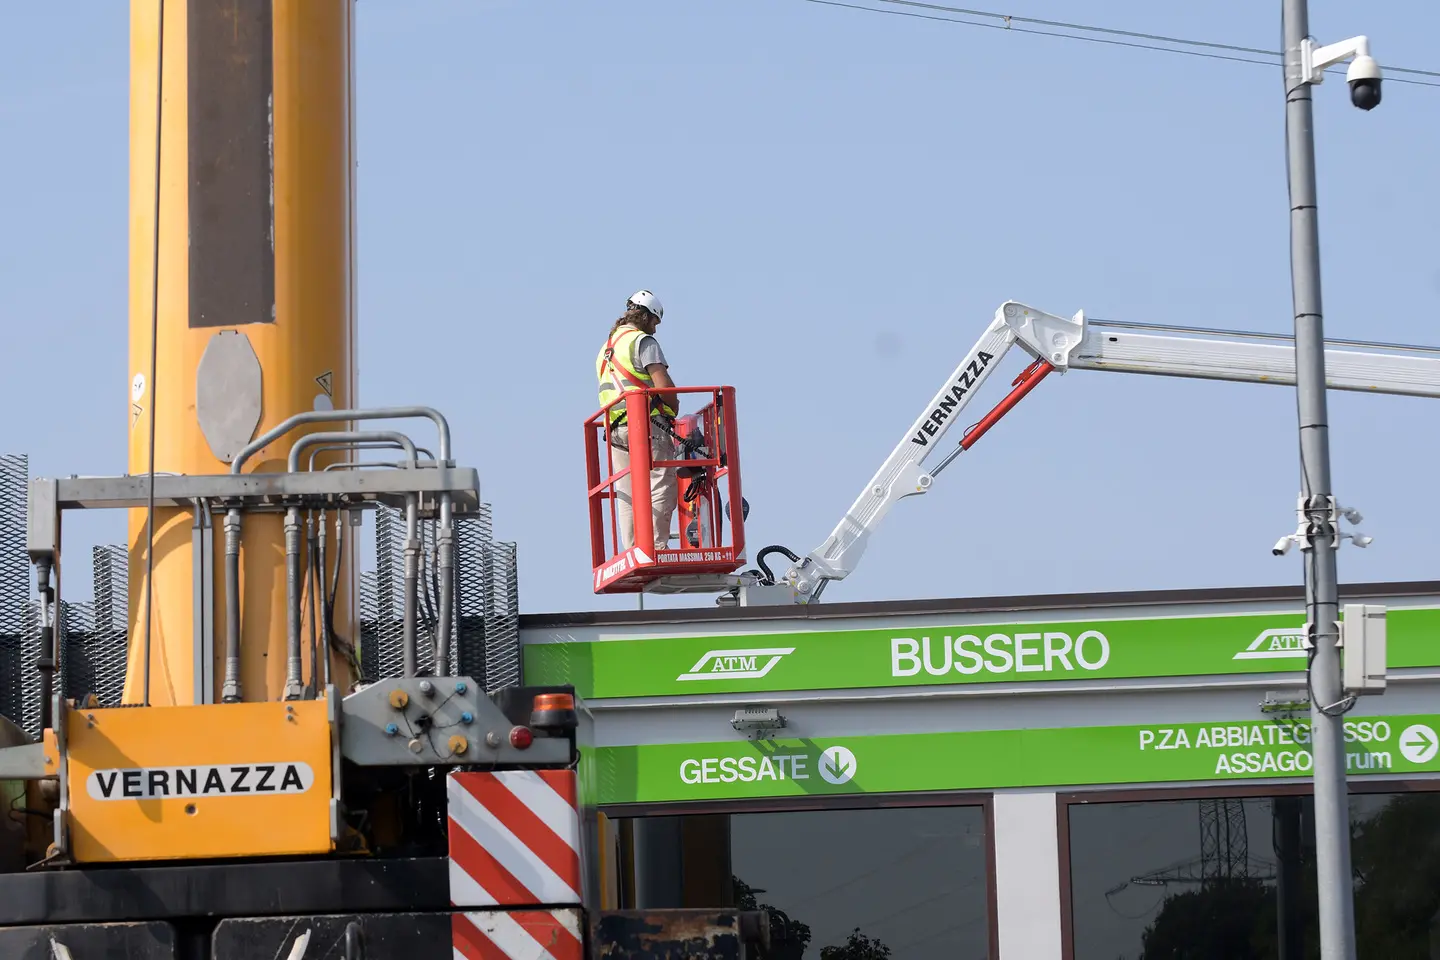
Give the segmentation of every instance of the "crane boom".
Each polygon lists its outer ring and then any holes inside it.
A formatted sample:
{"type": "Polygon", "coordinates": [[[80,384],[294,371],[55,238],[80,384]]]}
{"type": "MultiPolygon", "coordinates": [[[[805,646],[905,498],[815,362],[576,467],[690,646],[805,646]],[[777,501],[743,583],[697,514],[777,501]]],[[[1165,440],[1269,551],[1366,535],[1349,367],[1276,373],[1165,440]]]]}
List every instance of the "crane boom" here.
{"type": "MultiPolygon", "coordinates": [[[[1193,328],[1088,320],[1080,344],[1070,355],[1069,368],[1242,382],[1295,385],[1294,339],[1284,335],[1229,332],[1193,328]]],[[[1348,341],[1326,341],[1326,381],[1329,389],[1440,398],[1440,350],[1433,348],[1348,341]]]]}
{"type": "MultiPolygon", "coordinates": [[[[1075,369],[1281,385],[1295,384],[1294,345],[1289,336],[1105,321],[1087,321],[1082,311],[1069,320],[1009,300],[998,309],[989,327],[879,468],[827,539],[806,557],[794,563],[782,578],[800,602],[817,599],[828,581],[843,579],[853,572],[881,521],[898,500],[928,492],[937,474],[972,445],[1047,374],[1075,369]],[[1018,344],[1035,359],[1001,403],[965,433],[957,446],[928,471],[922,466],[1010,348],[1018,344]]],[[[1440,349],[1349,341],[1326,341],[1327,386],[1338,390],[1440,398],[1440,349]]]]}

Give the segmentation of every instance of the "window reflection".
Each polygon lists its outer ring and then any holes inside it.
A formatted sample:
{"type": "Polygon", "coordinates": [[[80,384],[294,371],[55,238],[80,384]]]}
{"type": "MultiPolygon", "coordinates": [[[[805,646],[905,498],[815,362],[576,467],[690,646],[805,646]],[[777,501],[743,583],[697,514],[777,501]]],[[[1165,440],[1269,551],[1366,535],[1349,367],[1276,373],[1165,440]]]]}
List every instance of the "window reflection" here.
{"type": "Polygon", "coordinates": [[[734,906],[771,912],[772,946],[768,960],[990,960],[989,855],[983,806],[821,810],[677,816],[665,833],[667,817],[632,820],[629,831],[644,842],[637,843],[633,908],[734,906]]]}
{"type": "MultiPolygon", "coordinates": [[[[1230,960],[1306,960],[1319,954],[1311,796],[1071,804],[1069,811],[1071,859],[1071,912],[1075,960],[1172,960],[1215,957],[1230,960]]],[[[1354,794],[1350,800],[1358,950],[1360,960],[1440,960],[1440,793],[1354,794]]]]}
{"type": "Polygon", "coordinates": [[[783,912],[796,939],[778,958],[785,960],[917,960],[933,958],[980,960],[988,957],[989,931],[987,848],[982,807],[937,807],[929,808],[846,810],[734,815],[731,820],[733,870],[739,904],[749,890],[757,904],[767,904],[783,912]]]}

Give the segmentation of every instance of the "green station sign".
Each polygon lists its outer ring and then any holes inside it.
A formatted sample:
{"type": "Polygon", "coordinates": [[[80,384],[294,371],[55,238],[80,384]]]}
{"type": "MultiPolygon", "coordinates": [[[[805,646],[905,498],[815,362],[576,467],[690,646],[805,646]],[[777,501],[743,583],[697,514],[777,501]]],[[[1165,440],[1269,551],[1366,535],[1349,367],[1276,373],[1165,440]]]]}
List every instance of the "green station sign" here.
{"type": "MultiPolygon", "coordinates": [[[[1309,777],[1313,769],[1308,719],[988,731],[608,747],[586,752],[599,804],[1036,787],[1309,777]]],[[[1350,776],[1400,776],[1440,770],[1440,714],[1358,718],[1345,721],[1347,768],[1350,776]]]]}
{"type": "MultiPolygon", "coordinates": [[[[583,697],[593,699],[719,693],[742,693],[1090,679],[1147,678],[1286,673],[1305,668],[1301,614],[1267,614],[954,625],[942,623],[890,628],[526,644],[524,668],[528,683],[573,684],[583,697]]],[[[1400,608],[1387,612],[1387,651],[1389,668],[1440,666],[1440,608],[1400,608]]]]}

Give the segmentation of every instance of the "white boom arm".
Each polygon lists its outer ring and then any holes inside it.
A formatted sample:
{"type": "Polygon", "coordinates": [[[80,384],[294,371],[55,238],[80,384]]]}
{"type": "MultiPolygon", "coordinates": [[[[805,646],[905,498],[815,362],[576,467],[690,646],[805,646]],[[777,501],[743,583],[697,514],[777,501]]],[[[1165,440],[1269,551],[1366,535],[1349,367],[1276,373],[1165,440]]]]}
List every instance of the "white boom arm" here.
{"type": "Polygon", "coordinates": [[[785,578],[802,598],[818,591],[823,581],[843,579],[854,570],[874,531],[897,500],[927,492],[933,478],[920,465],[934,450],[1011,347],[1018,342],[1032,355],[1063,371],[1074,348],[1082,341],[1083,316],[1068,321],[1009,300],[997,310],[992,323],[897,445],[828,538],[822,545],[788,572],[785,578]]]}
{"type": "MultiPolygon", "coordinates": [[[[876,528],[898,500],[928,492],[935,476],[979,436],[970,434],[929,473],[921,467],[1011,346],[1017,343],[1038,361],[1034,373],[1015,382],[1020,385],[981,425],[985,430],[1037,381],[1053,370],[1083,369],[1293,386],[1295,381],[1293,340],[1287,336],[1222,332],[1168,326],[1086,321],[1082,311],[1069,320],[1009,300],[998,309],[988,329],[901,440],[828,537],[817,549],[795,564],[782,577],[801,603],[818,597],[826,581],[845,579],[856,567],[876,528]]],[[[1333,389],[1440,398],[1440,349],[1339,341],[1326,342],[1327,386],[1333,389]]]]}

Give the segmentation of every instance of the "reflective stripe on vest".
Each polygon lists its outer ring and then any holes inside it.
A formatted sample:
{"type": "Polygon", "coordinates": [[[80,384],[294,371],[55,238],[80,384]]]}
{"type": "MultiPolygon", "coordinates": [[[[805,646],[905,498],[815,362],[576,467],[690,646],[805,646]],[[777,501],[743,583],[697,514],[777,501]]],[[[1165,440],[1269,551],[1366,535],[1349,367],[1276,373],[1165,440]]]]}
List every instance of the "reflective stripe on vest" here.
{"type": "MultiPolygon", "coordinates": [[[[601,407],[615,399],[616,394],[654,387],[653,377],[636,365],[634,353],[640,338],[647,334],[635,327],[625,326],[611,336],[597,358],[597,374],[601,407]]],[[[674,416],[677,410],[653,397],[649,413],[674,416]]],[[[625,418],[625,407],[621,403],[610,409],[608,416],[612,426],[625,418]]]]}

